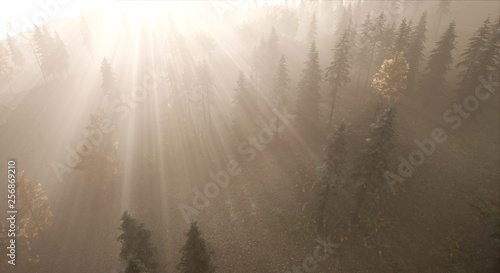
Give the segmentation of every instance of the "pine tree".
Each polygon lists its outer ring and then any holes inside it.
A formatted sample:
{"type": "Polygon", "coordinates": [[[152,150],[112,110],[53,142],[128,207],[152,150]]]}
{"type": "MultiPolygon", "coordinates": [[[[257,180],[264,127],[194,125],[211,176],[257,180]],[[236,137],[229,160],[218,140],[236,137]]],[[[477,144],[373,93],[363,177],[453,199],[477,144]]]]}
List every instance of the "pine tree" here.
{"type": "Polygon", "coordinates": [[[255,94],[247,80],[243,71],[239,71],[237,82],[237,87],[235,91],[233,114],[233,122],[232,126],[233,132],[237,139],[243,138],[253,133],[256,125],[254,117],[257,115],[257,104],[255,94]]]}
{"type": "Polygon", "coordinates": [[[421,17],[417,26],[411,35],[411,40],[409,48],[407,54],[407,58],[409,66],[408,77],[408,82],[407,89],[411,89],[415,87],[416,83],[416,78],[419,72],[420,65],[424,58],[423,52],[425,48],[426,36],[427,28],[426,30],[427,18],[427,12],[424,12],[421,17]]]}
{"type": "Polygon", "coordinates": [[[95,195],[99,195],[104,198],[108,195],[110,190],[117,180],[118,176],[121,172],[119,167],[118,146],[118,142],[112,132],[103,132],[103,126],[108,127],[111,120],[100,110],[90,116],[89,122],[85,128],[88,146],[86,146],[78,152],[82,160],[76,165],[75,169],[83,171],[85,181],[95,190],[95,195]]]}
{"type": "Polygon", "coordinates": [[[381,63],[386,59],[391,56],[390,54],[393,50],[394,46],[395,32],[395,22],[388,27],[386,27],[384,31],[380,40],[380,44],[377,51],[377,63],[381,63]]]}
{"type": "Polygon", "coordinates": [[[350,82],[349,71],[351,67],[350,62],[351,52],[350,54],[349,38],[351,35],[351,29],[348,27],[344,32],[342,37],[335,47],[334,52],[334,56],[330,66],[326,68],[325,74],[325,78],[329,83],[331,88],[332,102],[330,110],[329,121],[328,125],[331,125],[336,98],[338,90],[348,83],[350,82]]]}
{"type": "Polygon", "coordinates": [[[370,76],[370,71],[367,69],[370,67],[372,60],[370,59],[371,53],[375,43],[375,29],[373,23],[371,19],[371,15],[368,13],[365,18],[361,26],[361,33],[357,36],[358,50],[357,54],[356,63],[359,69],[357,82],[356,86],[359,87],[361,79],[362,72],[364,71],[366,75],[365,78],[370,76]]]}
{"type": "Polygon", "coordinates": [[[53,65],[51,64],[52,50],[51,45],[52,47],[52,37],[46,33],[43,33],[41,29],[37,26],[35,26],[34,31],[33,38],[34,50],[35,56],[44,77],[44,78],[53,73],[52,69],[53,65]]]}
{"type": "MultiPolygon", "coordinates": [[[[139,222],[135,219],[126,211],[121,215],[121,224],[119,228],[121,233],[117,239],[121,244],[121,249],[119,255],[120,259],[128,263],[127,270],[134,270],[143,268],[153,271],[157,268],[157,264],[154,259],[154,249],[151,240],[151,231],[145,229],[144,224],[139,222]]],[[[139,271],[141,273],[146,273],[142,271],[139,271]]],[[[136,271],[129,271],[132,272],[138,272],[136,271]]]]}
{"type": "Polygon", "coordinates": [[[210,71],[209,67],[205,60],[196,68],[196,83],[198,91],[200,95],[201,101],[200,100],[204,123],[211,131],[212,129],[211,107],[214,102],[213,95],[213,80],[210,71]]]}
{"type": "MultiPolygon", "coordinates": [[[[273,94],[272,98],[273,104],[276,109],[279,113],[283,113],[284,108],[288,105],[288,96],[290,80],[286,63],[285,55],[282,55],[279,62],[277,71],[275,75],[273,94]]],[[[278,117],[278,122],[277,127],[279,127],[280,120],[278,117]]],[[[278,131],[276,133],[278,136],[278,131]]]]}
{"type": "Polygon", "coordinates": [[[100,69],[102,78],[102,82],[101,86],[107,94],[116,95],[116,89],[117,87],[113,71],[111,65],[105,56],[101,64],[101,68],[100,69]]]}
{"type": "Polygon", "coordinates": [[[326,154],[324,164],[319,168],[320,178],[320,185],[322,189],[319,195],[319,213],[317,219],[317,230],[319,234],[323,235],[326,224],[325,221],[327,217],[327,203],[331,195],[336,193],[342,185],[345,174],[344,166],[346,162],[347,148],[345,132],[345,124],[341,123],[334,134],[329,137],[325,148],[326,154]]]}
{"type": "Polygon", "coordinates": [[[317,35],[317,24],[316,13],[314,13],[312,17],[311,21],[308,28],[307,39],[307,43],[311,43],[315,42],[317,35]]]}
{"type": "Polygon", "coordinates": [[[181,261],[176,268],[182,273],[215,273],[215,266],[213,265],[212,258],[213,252],[209,251],[205,240],[202,236],[196,221],[191,224],[189,231],[185,234],[187,238],[185,243],[180,252],[182,256],[181,261]]]}
{"type": "Polygon", "coordinates": [[[7,35],[7,42],[9,47],[11,58],[14,63],[17,67],[23,67],[25,63],[25,61],[24,57],[22,53],[18,47],[14,39],[9,35],[7,35]]]}
{"type": "Polygon", "coordinates": [[[307,133],[312,137],[317,138],[319,132],[320,108],[321,96],[320,92],[321,70],[319,63],[319,57],[315,42],[313,42],[308,53],[308,58],[305,63],[305,67],[302,72],[301,78],[298,85],[298,94],[296,102],[296,113],[297,111],[296,123],[302,132],[307,133]]]}
{"type": "Polygon", "coordinates": [[[394,49],[393,47],[392,53],[395,54],[398,52],[401,52],[406,53],[407,50],[410,42],[411,25],[411,21],[409,25],[408,23],[407,25],[406,18],[404,18],[401,23],[398,30],[395,40],[394,49]]]}
{"type": "Polygon", "coordinates": [[[370,135],[365,141],[365,145],[363,151],[355,164],[356,166],[354,175],[354,179],[359,182],[356,204],[352,216],[351,223],[356,224],[359,218],[360,213],[367,196],[372,194],[376,194],[379,188],[385,186],[384,173],[388,170],[390,163],[390,155],[395,146],[394,141],[396,136],[395,125],[395,111],[393,107],[389,107],[382,112],[377,118],[376,122],[370,125],[371,130],[370,135]]]}
{"type": "Polygon", "coordinates": [[[455,41],[456,37],[455,32],[455,22],[452,22],[436,44],[436,47],[432,50],[426,67],[424,71],[424,78],[422,84],[422,88],[428,92],[443,92],[447,85],[445,77],[450,68],[450,66],[453,60],[452,56],[452,52],[455,47],[456,42],[455,41]]]}
{"type": "Polygon", "coordinates": [[[387,59],[381,66],[378,72],[374,76],[372,86],[377,89],[380,95],[390,104],[392,104],[397,101],[400,97],[403,91],[406,90],[407,84],[407,77],[409,66],[407,61],[403,52],[399,52],[390,59],[387,59]]]}
{"type": "Polygon", "coordinates": [[[473,88],[478,81],[477,76],[486,76],[479,74],[485,70],[480,68],[486,64],[480,62],[485,60],[483,58],[485,52],[488,48],[490,40],[490,20],[488,17],[482,24],[473,37],[469,39],[469,43],[468,47],[463,54],[460,55],[461,61],[457,63],[456,68],[462,70],[459,72],[459,76],[461,79],[461,86],[465,86],[467,88],[473,88]]]}

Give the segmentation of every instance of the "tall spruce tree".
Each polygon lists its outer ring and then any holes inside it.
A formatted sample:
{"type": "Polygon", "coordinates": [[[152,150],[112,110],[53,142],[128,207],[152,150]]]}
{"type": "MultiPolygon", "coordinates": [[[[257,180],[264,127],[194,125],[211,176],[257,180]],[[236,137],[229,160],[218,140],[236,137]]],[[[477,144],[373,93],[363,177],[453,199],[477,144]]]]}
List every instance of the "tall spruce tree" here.
{"type": "Polygon", "coordinates": [[[301,131],[310,137],[317,139],[319,131],[319,122],[321,113],[320,110],[321,97],[320,90],[320,83],[322,78],[321,73],[321,69],[319,63],[319,57],[315,42],[313,42],[310,47],[307,60],[305,63],[305,67],[302,72],[301,78],[298,85],[298,94],[296,102],[296,113],[297,111],[296,123],[301,131]]]}
{"type": "Polygon", "coordinates": [[[408,48],[410,43],[411,23],[407,23],[405,18],[404,18],[401,23],[399,27],[398,31],[396,35],[394,46],[392,53],[395,54],[399,52],[402,52],[406,54],[406,52],[408,48]]]}
{"type": "Polygon", "coordinates": [[[204,123],[207,128],[212,131],[212,126],[211,109],[214,102],[213,93],[214,85],[212,76],[210,72],[210,68],[205,60],[196,68],[196,83],[201,100],[200,100],[203,118],[204,123]]]}
{"type": "Polygon", "coordinates": [[[441,22],[444,16],[451,13],[451,0],[439,0],[438,4],[436,11],[436,15],[438,19],[436,29],[436,36],[438,32],[440,27],[441,22]]]}
{"type": "Polygon", "coordinates": [[[460,69],[459,76],[461,79],[461,86],[468,88],[473,88],[478,81],[477,77],[486,75],[480,75],[484,70],[485,64],[480,61],[485,61],[484,57],[485,53],[488,49],[489,45],[491,32],[490,20],[488,17],[482,24],[476,32],[474,36],[469,39],[469,43],[467,48],[464,53],[460,55],[461,61],[457,62],[456,68],[460,69]]]}
{"type": "Polygon", "coordinates": [[[326,68],[325,73],[325,79],[329,82],[331,90],[332,101],[330,109],[329,120],[328,124],[331,125],[335,103],[337,95],[338,90],[348,83],[350,82],[349,71],[351,67],[350,64],[350,59],[351,55],[350,51],[349,38],[351,35],[351,30],[349,26],[344,32],[341,39],[337,44],[334,49],[334,54],[333,59],[329,67],[326,68]]]}
{"type": "Polygon", "coordinates": [[[419,22],[417,26],[414,30],[411,35],[411,40],[407,54],[407,58],[409,66],[408,77],[408,82],[407,89],[413,89],[416,85],[416,80],[419,70],[420,65],[424,58],[424,54],[423,52],[425,48],[426,36],[427,28],[426,30],[427,18],[427,12],[424,12],[420,18],[419,22]]]}
{"type": "MultiPolygon", "coordinates": [[[[355,167],[354,179],[358,181],[358,190],[355,207],[352,216],[351,223],[357,224],[361,210],[366,201],[367,196],[371,196],[377,193],[379,189],[385,185],[384,175],[390,165],[390,155],[395,146],[394,143],[396,135],[395,126],[395,109],[391,106],[378,115],[376,122],[370,125],[371,130],[370,135],[365,141],[364,148],[360,156],[355,163],[355,167]]],[[[374,196],[376,201],[376,196],[374,196]]]]}
{"type": "MultiPolygon", "coordinates": [[[[357,85],[358,89],[361,81],[362,74],[365,74],[365,78],[369,77],[370,73],[369,69],[372,62],[371,58],[371,53],[374,46],[376,42],[375,39],[375,30],[374,25],[372,21],[370,13],[368,13],[365,18],[361,26],[361,33],[357,36],[357,40],[358,48],[355,61],[358,68],[358,75],[356,87],[357,85]]],[[[363,90],[365,89],[363,86],[363,90]]]]}
{"type": "Polygon", "coordinates": [[[238,77],[237,82],[237,86],[235,90],[234,104],[233,113],[233,120],[232,127],[234,135],[237,139],[244,138],[253,133],[256,125],[255,121],[255,117],[257,114],[258,109],[255,94],[253,89],[248,82],[246,77],[243,71],[240,71],[238,77]]]}
{"type": "Polygon", "coordinates": [[[345,125],[342,121],[333,135],[329,136],[325,149],[326,154],[325,156],[325,160],[319,170],[321,190],[319,194],[319,212],[317,218],[317,231],[320,235],[324,235],[325,227],[329,226],[326,222],[327,216],[327,204],[330,196],[335,194],[341,188],[345,174],[344,166],[346,162],[347,147],[346,142],[345,125]]]}
{"type": "MultiPolygon", "coordinates": [[[[274,85],[272,98],[273,104],[276,109],[279,113],[283,113],[284,108],[286,107],[289,101],[288,95],[289,91],[290,79],[288,74],[288,70],[286,62],[285,55],[282,55],[279,62],[276,74],[275,75],[274,85]]],[[[277,127],[279,127],[280,117],[277,122],[278,122],[277,127]]],[[[278,137],[278,130],[276,133],[278,137]]]]}
{"type": "Polygon", "coordinates": [[[376,56],[377,61],[379,64],[389,57],[390,57],[394,47],[394,42],[396,30],[396,26],[395,23],[390,24],[392,25],[387,26],[383,32],[382,37],[380,40],[380,44],[377,51],[376,56]]]}
{"type": "Polygon", "coordinates": [[[215,267],[212,260],[213,252],[209,251],[208,247],[205,240],[202,236],[196,221],[191,224],[189,231],[185,234],[187,239],[181,250],[181,261],[176,268],[182,273],[215,273],[215,267]]]}
{"type": "Polygon", "coordinates": [[[421,87],[427,92],[443,92],[447,85],[445,77],[450,68],[450,66],[453,60],[452,53],[455,47],[456,41],[455,26],[455,22],[452,22],[436,44],[436,47],[431,51],[427,65],[424,71],[424,75],[421,87]]]}
{"type": "Polygon", "coordinates": [[[316,13],[314,13],[311,19],[311,21],[308,28],[307,39],[308,40],[306,40],[308,44],[311,43],[315,42],[316,40],[318,28],[317,24],[316,13]]]}
{"type": "MultiPolygon", "coordinates": [[[[119,255],[120,259],[127,262],[127,272],[137,272],[137,269],[141,270],[141,268],[153,271],[156,269],[157,265],[154,258],[154,250],[151,239],[151,232],[145,228],[143,223],[141,223],[130,215],[128,211],[124,211],[121,217],[121,223],[119,228],[121,233],[117,239],[121,244],[121,249],[119,255]]],[[[140,271],[138,272],[142,273],[144,272],[140,271]]]]}

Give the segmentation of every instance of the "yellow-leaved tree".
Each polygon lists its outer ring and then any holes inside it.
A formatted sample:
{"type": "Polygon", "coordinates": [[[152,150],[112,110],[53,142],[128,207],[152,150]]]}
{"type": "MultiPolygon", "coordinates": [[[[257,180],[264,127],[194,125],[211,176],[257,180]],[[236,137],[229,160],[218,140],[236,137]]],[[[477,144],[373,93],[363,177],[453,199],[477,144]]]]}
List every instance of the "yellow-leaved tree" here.
{"type": "Polygon", "coordinates": [[[400,97],[402,93],[406,88],[407,84],[407,77],[409,69],[409,65],[403,52],[398,52],[392,57],[384,61],[379,70],[374,76],[372,86],[377,89],[379,93],[382,97],[388,104],[392,104],[396,102],[400,97]]]}

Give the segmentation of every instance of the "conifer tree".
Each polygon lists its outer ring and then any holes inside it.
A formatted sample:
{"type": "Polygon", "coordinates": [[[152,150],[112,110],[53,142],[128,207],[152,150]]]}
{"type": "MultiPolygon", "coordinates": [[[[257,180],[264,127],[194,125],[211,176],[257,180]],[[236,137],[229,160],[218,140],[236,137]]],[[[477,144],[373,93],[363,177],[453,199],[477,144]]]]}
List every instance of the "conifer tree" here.
{"type": "Polygon", "coordinates": [[[36,59],[43,74],[44,78],[51,74],[52,74],[51,55],[52,57],[52,37],[46,33],[42,32],[42,30],[37,26],[35,26],[34,31],[33,37],[34,51],[36,59]]]}
{"type": "MultiPolygon", "coordinates": [[[[355,169],[354,178],[359,184],[355,207],[352,216],[351,223],[357,224],[361,210],[366,201],[366,197],[376,193],[379,189],[385,185],[384,174],[388,170],[390,163],[390,155],[395,146],[394,143],[396,135],[395,126],[395,109],[391,106],[378,115],[376,122],[369,126],[371,129],[369,138],[366,139],[364,148],[360,156],[355,163],[356,167],[355,169]]],[[[377,197],[374,195],[375,201],[377,197]]]]}
{"type": "Polygon", "coordinates": [[[392,51],[394,55],[398,52],[402,52],[406,54],[410,41],[411,25],[406,23],[406,18],[404,18],[401,23],[399,27],[398,31],[396,35],[394,47],[392,51]]]}
{"type": "Polygon", "coordinates": [[[215,267],[212,260],[213,252],[209,251],[208,247],[205,240],[202,236],[196,221],[191,224],[189,231],[185,234],[187,238],[185,243],[180,251],[181,253],[181,261],[176,268],[182,273],[215,273],[215,267]]]}
{"type": "Polygon", "coordinates": [[[485,71],[480,68],[486,64],[479,62],[484,61],[483,57],[485,52],[488,48],[489,44],[491,27],[490,26],[490,20],[488,17],[482,24],[473,37],[469,39],[469,44],[467,48],[464,53],[460,55],[461,61],[457,63],[456,68],[461,70],[459,76],[461,79],[461,86],[466,86],[466,88],[473,88],[478,81],[477,77],[481,75],[478,74],[485,71]]]}
{"type": "Polygon", "coordinates": [[[329,82],[331,90],[332,102],[330,109],[329,122],[328,124],[330,125],[332,121],[334,107],[338,90],[348,83],[350,82],[349,71],[351,67],[350,62],[351,52],[350,54],[349,38],[351,34],[351,29],[348,27],[344,32],[342,37],[335,47],[334,52],[334,56],[330,66],[326,68],[325,75],[325,79],[329,82]]]}
{"type": "Polygon", "coordinates": [[[256,125],[254,117],[257,115],[257,104],[254,92],[253,91],[243,71],[239,71],[237,82],[237,86],[235,90],[234,104],[233,113],[233,122],[232,126],[233,132],[237,139],[243,138],[247,136],[252,133],[256,125]]]}
{"type": "Polygon", "coordinates": [[[409,66],[408,77],[408,82],[407,89],[415,88],[416,82],[416,78],[419,72],[420,65],[424,58],[423,52],[425,48],[426,36],[427,28],[426,30],[427,18],[427,12],[424,12],[420,18],[419,22],[417,26],[411,35],[411,40],[407,54],[407,58],[409,66]]]}
{"type": "Polygon", "coordinates": [[[296,123],[302,132],[307,133],[312,137],[313,136],[318,137],[319,121],[321,113],[320,108],[321,96],[320,92],[321,70],[319,63],[319,57],[315,42],[313,42],[308,53],[308,58],[305,63],[305,67],[302,72],[301,78],[298,85],[298,94],[296,102],[296,113],[297,111],[296,123]]]}
{"type": "Polygon", "coordinates": [[[204,123],[211,131],[212,129],[211,107],[214,102],[213,97],[213,80],[210,71],[209,66],[205,60],[196,68],[196,83],[198,91],[200,95],[201,101],[200,101],[204,123]]]}
{"type": "Polygon", "coordinates": [[[368,69],[372,61],[370,58],[372,50],[374,46],[375,42],[375,29],[373,23],[371,19],[371,15],[368,13],[365,18],[361,26],[361,33],[357,37],[358,50],[356,56],[356,63],[359,69],[357,82],[356,86],[360,86],[361,76],[364,70],[366,75],[365,78],[369,76],[370,72],[368,69]]]}
{"type": "MultiPolygon", "coordinates": [[[[282,113],[284,109],[287,105],[289,100],[288,97],[289,88],[290,80],[286,63],[285,55],[282,55],[279,62],[277,71],[275,75],[275,79],[274,84],[272,101],[276,110],[282,113]]],[[[278,122],[277,127],[279,127],[280,120],[278,117],[278,122]]],[[[278,136],[278,131],[276,133],[278,136]]]]}
{"type": "Polygon", "coordinates": [[[320,185],[322,188],[319,194],[319,213],[317,219],[317,230],[319,234],[323,235],[325,226],[329,226],[325,222],[327,215],[327,203],[331,195],[337,193],[343,182],[345,174],[344,166],[346,162],[347,146],[346,148],[345,124],[341,123],[333,135],[329,136],[325,149],[326,154],[324,164],[319,168],[320,178],[320,185]]]}
{"type": "Polygon", "coordinates": [[[377,63],[381,63],[386,59],[391,56],[390,54],[393,50],[394,46],[395,32],[396,32],[395,27],[395,23],[393,23],[389,26],[384,29],[382,36],[380,40],[380,46],[379,44],[376,56],[377,54],[377,63]]]}
{"type": "Polygon", "coordinates": [[[406,90],[407,84],[407,77],[409,66],[407,61],[403,52],[399,52],[391,58],[385,61],[381,66],[379,70],[374,76],[372,86],[377,89],[382,98],[383,98],[390,104],[392,104],[398,100],[404,90],[406,90]]]}
{"type": "Polygon", "coordinates": [[[428,92],[443,92],[447,85],[445,77],[450,68],[450,66],[453,60],[452,53],[456,43],[455,41],[456,37],[455,32],[455,22],[452,22],[436,44],[436,47],[432,50],[426,67],[424,71],[424,78],[422,84],[423,89],[428,92]]]}
{"type": "Polygon", "coordinates": [[[307,43],[311,43],[315,42],[317,35],[317,24],[316,13],[314,13],[312,17],[311,21],[308,28],[307,39],[307,43]]]}
{"type": "Polygon", "coordinates": [[[25,63],[24,55],[23,55],[18,46],[15,40],[9,35],[7,35],[7,42],[9,47],[11,58],[14,63],[17,67],[23,67],[25,63]]]}
{"type": "Polygon", "coordinates": [[[141,223],[130,215],[127,211],[124,211],[121,217],[121,223],[119,228],[121,233],[117,239],[121,244],[121,249],[119,255],[120,259],[127,262],[127,272],[136,272],[145,273],[150,270],[153,271],[156,269],[157,265],[154,258],[154,250],[151,239],[151,232],[145,228],[143,223],[141,223]],[[139,270],[147,270],[144,272],[139,270]]]}

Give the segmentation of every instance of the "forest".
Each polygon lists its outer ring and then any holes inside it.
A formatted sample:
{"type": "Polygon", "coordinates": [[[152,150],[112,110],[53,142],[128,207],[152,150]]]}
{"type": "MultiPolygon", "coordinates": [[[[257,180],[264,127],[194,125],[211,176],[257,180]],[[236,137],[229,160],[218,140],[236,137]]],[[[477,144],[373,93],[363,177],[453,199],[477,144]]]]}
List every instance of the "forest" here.
{"type": "Polygon", "coordinates": [[[500,1],[355,0],[85,1],[31,0],[29,12],[13,2],[0,4],[0,15],[6,26],[0,27],[0,272],[13,273],[272,273],[489,273],[500,272],[500,1]]]}

